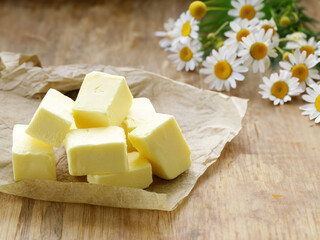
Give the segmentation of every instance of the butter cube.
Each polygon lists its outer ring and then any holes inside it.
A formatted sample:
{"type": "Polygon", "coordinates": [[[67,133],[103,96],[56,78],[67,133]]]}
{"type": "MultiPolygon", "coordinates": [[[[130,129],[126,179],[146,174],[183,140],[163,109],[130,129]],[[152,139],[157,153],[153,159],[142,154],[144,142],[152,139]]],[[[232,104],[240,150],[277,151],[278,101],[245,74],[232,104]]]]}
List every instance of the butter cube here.
{"type": "Polygon", "coordinates": [[[81,129],[76,129],[69,132],[66,137],[64,142],[64,146],[66,150],[70,175],[75,176],[79,176],[93,174],[99,174],[123,172],[128,170],[126,143],[125,134],[122,128],[114,126],[95,128],[81,129]]]}
{"type": "Polygon", "coordinates": [[[128,137],[128,132],[125,124],[123,122],[121,125],[121,129],[122,127],[125,133],[127,146],[127,150],[128,154],[129,152],[133,152],[137,150],[132,146],[132,145],[128,137]]]}
{"type": "Polygon", "coordinates": [[[28,128],[26,129],[26,133],[35,138],[43,142],[56,147],[60,146],[69,130],[73,120],[72,111],[74,101],[68,97],[57,91],[53,89],[50,89],[45,96],[39,106],[32,119],[28,128]]]}
{"type": "Polygon", "coordinates": [[[134,98],[133,101],[132,105],[124,123],[126,126],[128,132],[130,132],[134,129],[140,124],[141,124],[156,113],[156,112],[152,104],[148,98],[142,98],[134,98]]]}
{"type": "Polygon", "coordinates": [[[16,124],[13,129],[13,135],[12,156],[14,177],[15,181],[18,181],[28,179],[43,179],[56,180],[56,164],[55,160],[53,147],[38,140],[32,137],[25,133],[26,128],[27,129],[28,125],[24,125],[16,124]]]}
{"type": "Polygon", "coordinates": [[[149,121],[139,126],[129,133],[129,139],[134,147],[145,157],[149,160],[152,166],[153,173],[159,177],[170,180],[176,177],[190,167],[191,163],[190,155],[191,153],[189,148],[174,117],[170,115],[157,113],[149,119],[149,121]]]}
{"type": "Polygon", "coordinates": [[[87,74],[82,84],[73,109],[73,114],[77,128],[90,128],[112,126],[119,126],[124,120],[132,104],[132,96],[124,77],[112,75],[100,72],[92,72],[87,74]]]}
{"type": "Polygon", "coordinates": [[[114,174],[94,175],[88,175],[87,178],[88,182],[92,183],[101,184],[112,186],[128,187],[137,188],[142,188],[140,189],[146,188],[153,182],[152,175],[152,171],[151,164],[137,152],[132,152],[128,154],[129,171],[121,173],[114,174]]]}

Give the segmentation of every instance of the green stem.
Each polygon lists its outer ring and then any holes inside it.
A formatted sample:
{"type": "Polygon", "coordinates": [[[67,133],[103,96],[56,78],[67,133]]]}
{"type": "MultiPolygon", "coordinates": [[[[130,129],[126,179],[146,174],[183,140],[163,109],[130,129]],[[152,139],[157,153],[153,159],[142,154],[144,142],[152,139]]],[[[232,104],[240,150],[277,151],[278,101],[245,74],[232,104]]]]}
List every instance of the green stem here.
{"type": "Polygon", "coordinates": [[[215,7],[209,7],[208,6],[207,11],[218,11],[216,10],[220,11],[218,10],[226,11],[224,10],[229,10],[229,8],[215,7]]]}
{"type": "Polygon", "coordinates": [[[207,5],[208,4],[212,4],[218,2],[215,0],[208,0],[210,1],[205,1],[203,2],[207,5]]]}
{"type": "Polygon", "coordinates": [[[298,15],[294,12],[292,12],[291,14],[294,18],[296,23],[297,21],[298,23],[299,19],[298,15]]]}
{"type": "Polygon", "coordinates": [[[284,52],[280,47],[276,47],[276,48],[283,56],[284,52]]]}
{"type": "Polygon", "coordinates": [[[213,38],[221,32],[221,30],[229,24],[228,20],[227,22],[226,22],[217,29],[218,30],[213,33],[208,34],[208,38],[213,38]]]}

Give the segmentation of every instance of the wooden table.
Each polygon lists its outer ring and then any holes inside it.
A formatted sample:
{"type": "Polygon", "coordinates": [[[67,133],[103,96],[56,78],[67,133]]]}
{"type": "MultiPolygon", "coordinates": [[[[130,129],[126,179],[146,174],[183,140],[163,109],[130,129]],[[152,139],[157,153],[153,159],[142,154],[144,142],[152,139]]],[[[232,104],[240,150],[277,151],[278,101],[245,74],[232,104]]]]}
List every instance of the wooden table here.
{"type": "MultiPolygon", "coordinates": [[[[0,194],[0,239],[126,239],[298,239],[319,239],[320,229],[320,144],[320,128],[313,122],[302,116],[298,107],[304,103],[299,98],[282,107],[273,107],[270,101],[262,100],[258,93],[259,75],[248,79],[230,94],[250,99],[248,111],[243,123],[243,130],[224,150],[220,158],[201,178],[188,198],[173,212],[121,209],[79,204],[67,204],[32,200],[4,194],[0,194]]],[[[155,72],[199,87],[199,73],[177,72],[167,57],[168,53],[159,48],[153,31],[162,30],[162,24],[170,17],[176,17],[189,6],[189,1],[132,1],[128,0],[100,1],[69,1],[2,1],[0,5],[0,50],[39,54],[44,66],[77,63],[101,64],[120,66],[132,66],[155,72]]],[[[305,0],[301,3],[307,7],[308,12],[319,20],[320,0],[305,0]]]]}

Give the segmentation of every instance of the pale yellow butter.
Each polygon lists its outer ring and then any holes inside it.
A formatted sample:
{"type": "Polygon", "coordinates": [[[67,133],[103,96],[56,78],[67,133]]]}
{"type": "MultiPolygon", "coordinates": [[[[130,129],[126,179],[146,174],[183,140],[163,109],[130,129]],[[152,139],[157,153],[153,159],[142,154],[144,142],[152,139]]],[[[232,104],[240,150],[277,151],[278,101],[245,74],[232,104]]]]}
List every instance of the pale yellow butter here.
{"type": "Polygon", "coordinates": [[[77,128],[74,121],[73,121],[69,129],[69,131],[71,131],[77,129],[77,128]]]}
{"type": "Polygon", "coordinates": [[[100,72],[92,72],[87,74],[82,84],[73,109],[73,115],[77,128],[88,128],[112,126],[119,126],[124,120],[132,104],[132,96],[124,77],[112,75],[100,72]]]}
{"type": "Polygon", "coordinates": [[[152,104],[148,98],[141,97],[143,98],[134,98],[133,101],[132,105],[128,114],[124,122],[126,126],[127,131],[130,132],[134,129],[139,125],[144,123],[146,121],[153,115],[156,113],[156,112],[152,104]]]}
{"type": "Polygon", "coordinates": [[[129,139],[134,147],[151,162],[153,174],[165,179],[173,179],[190,167],[191,163],[190,150],[184,138],[178,125],[173,116],[165,114],[155,113],[148,121],[134,129],[133,131],[129,133],[129,139]]]}
{"type": "Polygon", "coordinates": [[[25,131],[28,125],[22,125],[18,124],[14,126],[13,134],[12,156],[14,177],[15,181],[18,181],[28,179],[43,179],[56,180],[56,164],[55,160],[53,147],[38,140],[32,137],[25,133],[25,131]]]}
{"type": "Polygon", "coordinates": [[[64,143],[67,155],[69,171],[70,174],[74,176],[79,176],[93,174],[99,174],[123,172],[128,170],[126,143],[125,134],[122,128],[114,126],[95,128],[81,129],[76,129],[69,132],[66,137],[64,143]]]}
{"type": "Polygon", "coordinates": [[[143,122],[148,120],[152,115],[156,113],[156,112],[152,104],[148,98],[147,98],[141,97],[143,98],[133,98],[132,106],[131,107],[127,116],[125,120],[121,125],[121,127],[125,130],[127,142],[127,148],[128,152],[132,152],[137,150],[133,147],[133,146],[128,138],[128,133],[135,129],[139,124],[143,124],[143,122]]]}
{"type": "Polygon", "coordinates": [[[26,131],[27,134],[42,141],[43,142],[56,147],[60,146],[69,130],[73,120],[72,109],[74,105],[74,101],[68,97],[57,91],[53,89],[50,89],[45,96],[40,104],[31,121],[26,131]]]}
{"type": "Polygon", "coordinates": [[[127,146],[127,150],[128,154],[130,152],[136,151],[136,150],[132,145],[128,137],[128,132],[125,124],[123,123],[122,122],[121,127],[125,131],[126,139],[127,146]]]}
{"type": "Polygon", "coordinates": [[[87,178],[88,182],[98,184],[102,184],[112,186],[128,187],[139,188],[143,189],[148,187],[153,181],[152,176],[152,170],[151,165],[144,157],[140,156],[138,152],[132,152],[128,154],[128,158],[129,170],[126,172],[114,174],[92,175],[88,175],[87,178]]]}

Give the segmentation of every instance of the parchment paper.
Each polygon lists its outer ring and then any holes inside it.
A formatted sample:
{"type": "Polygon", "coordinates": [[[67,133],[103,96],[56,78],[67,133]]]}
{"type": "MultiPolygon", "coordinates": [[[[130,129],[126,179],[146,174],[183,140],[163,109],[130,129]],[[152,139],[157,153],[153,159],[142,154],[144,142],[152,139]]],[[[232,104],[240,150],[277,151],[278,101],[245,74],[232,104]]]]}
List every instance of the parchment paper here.
{"type": "Polygon", "coordinates": [[[198,179],[210,165],[216,161],[226,143],[230,141],[237,135],[241,128],[241,122],[246,110],[247,104],[246,100],[196,88],[189,85],[174,81],[159,75],[145,71],[131,68],[123,68],[109,66],[73,65],[42,67],[37,56],[28,56],[16,53],[0,52],[0,186],[0,192],[36,199],[63,202],[82,203],[125,208],[152,209],[171,211],[189,194],[198,179]],[[26,180],[15,183],[13,177],[11,152],[12,142],[12,129],[15,123],[23,123],[28,124],[40,102],[40,100],[49,88],[54,88],[64,93],[73,90],[79,89],[85,74],[94,70],[125,76],[134,97],[149,97],[157,112],[170,114],[174,115],[191,149],[192,165],[190,169],[174,180],[168,181],[155,177],[152,185],[146,190],[118,187],[112,187],[86,183],[86,177],[73,177],[68,174],[67,162],[63,147],[56,149],[57,173],[57,181],[41,180],[26,180]]]}

